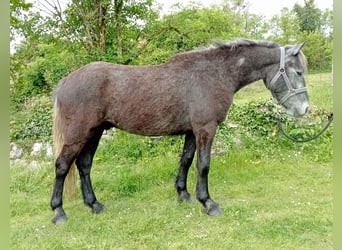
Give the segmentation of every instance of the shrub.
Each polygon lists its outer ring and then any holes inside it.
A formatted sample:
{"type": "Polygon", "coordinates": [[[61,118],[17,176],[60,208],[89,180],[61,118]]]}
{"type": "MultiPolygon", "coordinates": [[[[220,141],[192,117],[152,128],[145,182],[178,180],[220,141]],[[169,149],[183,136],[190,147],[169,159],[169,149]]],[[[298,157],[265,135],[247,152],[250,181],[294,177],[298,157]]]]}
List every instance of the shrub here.
{"type": "Polygon", "coordinates": [[[255,157],[263,157],[270,156],[279,158],[283,151],[293,150],[297,152],[304,152],[303,155],[315,155],[315,158],[310,160],[323,162],[331,159],[332,155],[332,126],[316,139],[307,143],[299,143],[293,142],[281,134],[278,127],[278,119],[280,119],[286,133],[295,138],[301,140],[315,136],[322,130],[327,121],[329,111],[312,106],[310,113],[300,118],[291,117],[283,114],[279,114],[278,106],[272,100],[266,100],[258,99],[241,105],[233,105],[226,121],[220,125],[217,132],[216,145],[226,151],[235,148],[238,141],[246,149],[253,152],[255,157]]]}
{"type": "MultiPolygon", "coordinates": [[[[278,119],[282,122],[283,126],[290,135],[299,139],[303,139],[311,137],[320,132],[326,119],[329,114],[329,111],[313,106],[311,109],[310,113],[302,117],[297,118],[283,114],[282,113],[277,105],[271,100],[256,99],[242,105],[233,105],[225,122],[219,126],[218,132],[222,134],[232,129],[231,127],[237,127],[240,132],[249,132],[250,135],[261,137],[273,137],[279,132],[278,125],[278,119]],[[233,126],[229,124],[231,123],[235,124],[233,126]]],[[[324,136],[331,137],[331,131],[324,135],[324,136]]]]}
{"type": "Polygon", "coordinates": [[[14,118],[13,116],[10,121],[10,141],[22,142],[23,144],[35,141],[40,141],[44,142],[51,141],[52,121],[52,103],[50,99],[46,97],[41,97],[39,98],[34,98],[28,102],[25,106],[24,110],[16,114],[14,118]]]}

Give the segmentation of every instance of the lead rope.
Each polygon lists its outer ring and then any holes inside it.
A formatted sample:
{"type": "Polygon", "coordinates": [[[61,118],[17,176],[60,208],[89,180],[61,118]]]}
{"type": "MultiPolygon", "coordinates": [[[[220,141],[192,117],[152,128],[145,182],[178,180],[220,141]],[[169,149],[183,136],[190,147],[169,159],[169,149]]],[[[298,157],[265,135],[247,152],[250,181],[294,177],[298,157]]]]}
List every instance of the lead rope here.
{"type": "Polygon", "coordinates": [[[305,139],[297,139],[293,137],[286,133],[284,129],[281,121],[280,116],[277,116],[277,119],[278,127],[281,133],[286,137],[294,142],[298,143],[302,143],[312,141],[316,139],[325,132],[332,122],[333,120],[333,114],[332,112],[329,116],[328,114],[328,121],[324,128],[317,134],[315,136],[305,139]]]}

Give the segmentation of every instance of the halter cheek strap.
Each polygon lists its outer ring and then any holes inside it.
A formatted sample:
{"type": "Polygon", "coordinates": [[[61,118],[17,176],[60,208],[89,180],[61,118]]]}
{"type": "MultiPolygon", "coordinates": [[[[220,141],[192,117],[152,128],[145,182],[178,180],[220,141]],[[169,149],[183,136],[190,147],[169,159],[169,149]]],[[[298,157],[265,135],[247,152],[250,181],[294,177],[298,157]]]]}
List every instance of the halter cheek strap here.
{"type": "Polygon", "coordinates": [[[268,87],[270,90],[274,87],[273,86],[277,81],[280,76],[282,76],[283,77],[285,82],[288,89],[288,90],[287,94],[283,97],[282,97],[280,101],[278,101],[279,104],[283,104],[291,97],[297,94],[299,94],[307,91],[307,87],[303,87],[296,89],[293,88],[289,79],[286,73],[285,68],[285,49],[284,47],[280,47],[280,67],[277,73],[276,74],[272,79],[268,87]]]}

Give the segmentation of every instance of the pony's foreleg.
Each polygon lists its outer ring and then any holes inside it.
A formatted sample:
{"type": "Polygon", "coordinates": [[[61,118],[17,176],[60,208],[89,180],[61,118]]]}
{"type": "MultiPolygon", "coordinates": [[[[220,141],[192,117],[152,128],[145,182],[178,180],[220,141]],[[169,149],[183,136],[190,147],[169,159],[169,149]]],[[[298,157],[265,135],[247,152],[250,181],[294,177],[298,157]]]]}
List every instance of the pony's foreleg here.
{"type": "Polygon", "coordinates": [[[216,126],[208,124],[208,126],[202,128],[197,131],[196,136],[196,141],[198,157],[197,162],[197,176],[196,195],[197,199],[202,203],[208,215],[218,215],[222,214],[222,211],[217,203],[212,200],[209,194],[208,183],[208,176],[210,168],[210,159],[211,147],[216,130],[216,126]]]}
{"type": "Polygon", "coordinates": [[[103,130],[96,132],[94,136],[90,139],[77,157],[76,162],[77,167],[79,171],[80,179],[81,183],[81,187],[84,203],[90,207],[94,213],[100,213],[104,211],[104,207],[101,203],[97,201],[92,185],[90,175],[92,164],[93,158],[103,131],[103,130]]]}
{"type": "Polygon", "coordinates": [[[67,217],[62,206],[63,204],[62,200],[64,183],[66,177],[75,158],[75,154],[73,152],[72,148],[64,147],[56,160],[55,165],[55,178],[53,190],[50,204],[52,209],[54,212],[54,216],[52,220],[53,224],[59,224],[64,223],[67,219],[67,217]]]}
{"type": "Polygon", "coordinates": [[[192,163],[194,156],[196,148],[196,140],[194,134],[191,132],[186,134],[185,139],[182,155],[180,161],[177,178],[176,177],[175,187],[178,193],[178,201],[182,202],[183,201],[185,200],[191,203],[193,202],[191,196],[188,191],[187,188],[187,179],[188,171],[192,163]]]}

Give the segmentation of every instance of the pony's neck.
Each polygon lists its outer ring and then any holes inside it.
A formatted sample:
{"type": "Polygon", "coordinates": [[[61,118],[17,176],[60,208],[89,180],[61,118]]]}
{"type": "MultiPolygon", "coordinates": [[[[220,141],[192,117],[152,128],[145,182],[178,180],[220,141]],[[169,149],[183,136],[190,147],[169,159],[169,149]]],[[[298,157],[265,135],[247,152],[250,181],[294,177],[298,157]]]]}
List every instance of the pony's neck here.
{"type": "Polygon", "coordinates": [[[279,63],[280,58],[279,57],[279,48],[255,47],[246,47],[244,51],[242,51],[240,57],[237,59],[236,64],[238,68],[234,73],[237,75],[236,78],[237,79],[235,92],[249,84],[255,82],[259,80],[266,79],[266,76],[269,71],[270,67],[275,64],[279,63]]]}

